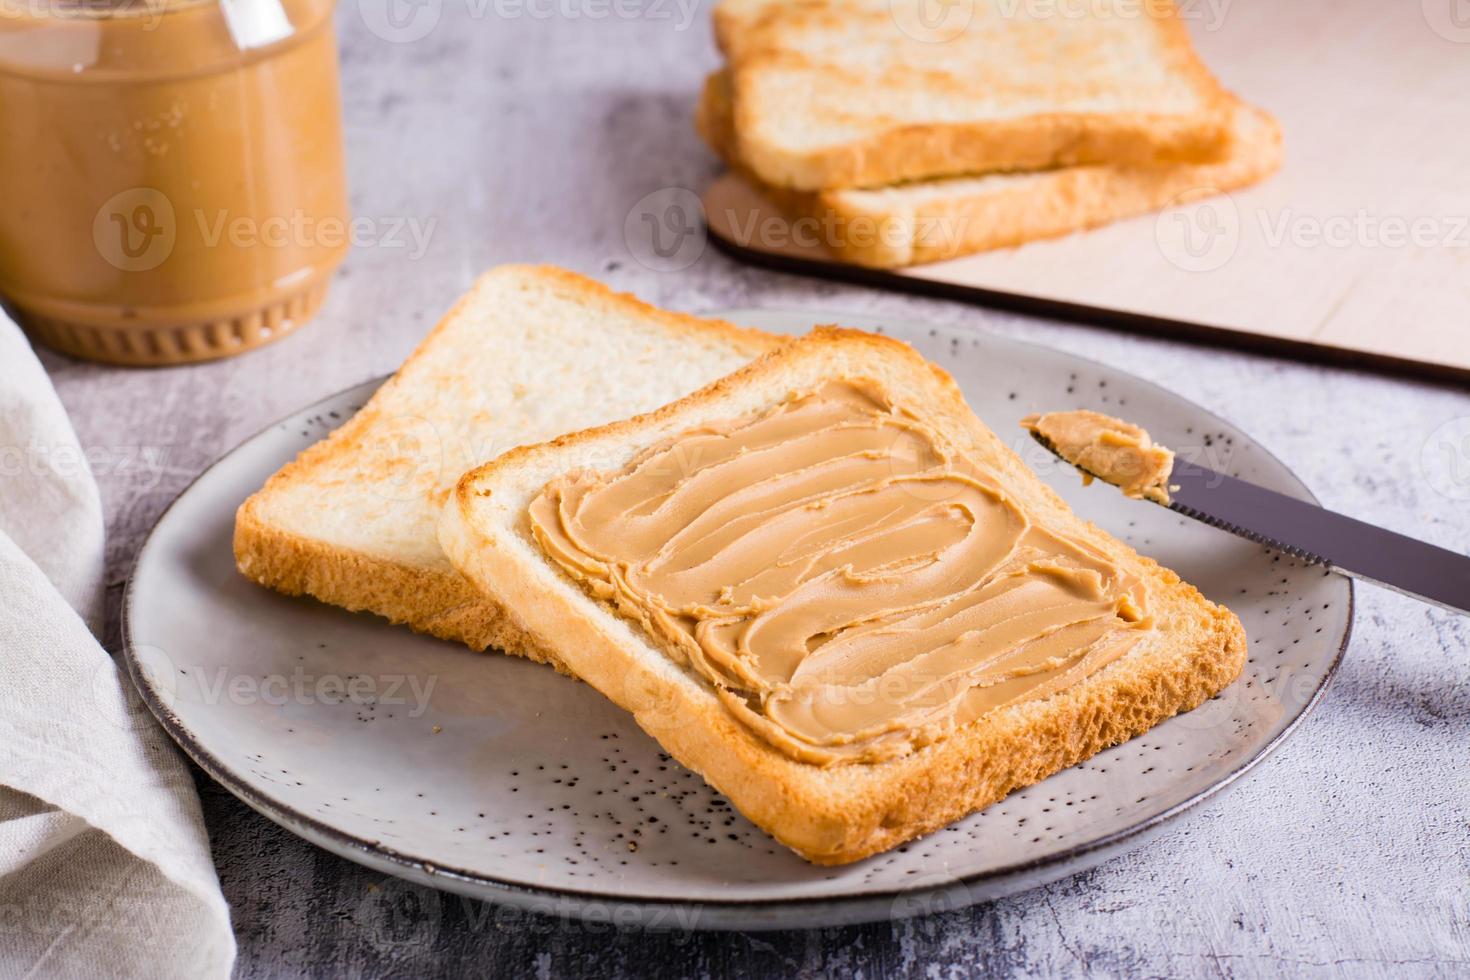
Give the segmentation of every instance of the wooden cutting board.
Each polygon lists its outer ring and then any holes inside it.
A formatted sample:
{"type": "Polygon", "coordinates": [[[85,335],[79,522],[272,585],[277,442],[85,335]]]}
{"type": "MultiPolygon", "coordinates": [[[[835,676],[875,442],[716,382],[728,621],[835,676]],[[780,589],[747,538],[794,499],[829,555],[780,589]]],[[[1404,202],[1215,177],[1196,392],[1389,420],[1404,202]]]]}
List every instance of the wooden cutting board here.
{"type": "Polygon", "coordinates": [[[779,212],[733,175],[718,179],[703,197],[707,222],[718,244],[744,258],[779,268],[1160,334],[1470,382],[1470,0],[1213,0],[1183,0],[1180,4],[1201,54],[1227,87],[1278,116],[1285,134],[1286,163],[1279,173],[1255,187],[1067,237],[903,270],[871,270],[834,263],[820,246],[795,246],[782,232],[779,212]]]}

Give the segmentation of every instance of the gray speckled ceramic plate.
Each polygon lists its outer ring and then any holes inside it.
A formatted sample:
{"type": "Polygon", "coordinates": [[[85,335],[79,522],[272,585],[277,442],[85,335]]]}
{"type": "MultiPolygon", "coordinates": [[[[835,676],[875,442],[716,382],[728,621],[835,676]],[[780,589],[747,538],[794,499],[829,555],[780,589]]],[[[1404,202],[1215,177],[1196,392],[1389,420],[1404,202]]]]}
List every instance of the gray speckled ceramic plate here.
{"type": "Polygon", "coordinates": [[[732,311],[730,319],[777,331],[800,332],[815,320],[879,329],[909,341],[957,377],[974,409],[1080,511],[1239,612],[1251,640],[1246,674],[1218,699],[971,817],[893,851],[841,869],[812,867],[766,837],[698,778],[669,759],[628,717],[587,686],[517,658],[469,651],[316,603],[285,598],[246,582],[234,569],[230,541],[234,510],[273,471],[352,413],[374,391],[376,381],[333,396],[260,433],[204,473],[163,515],[140,555],[125,601],[127,655],[134,678],[164,727],[205,770],[254,808],[309,840],[360,863],[433,886],[559,914],[671,928],[790,927],[900,917],[992,898],[1082,870],[1138,843],[1239,777],[1281,739],[1314,703],[1335,667],[1351,627],[1352,591],[1348,581],[1102,487],[1086,488],[1020,431],[1016,420],[1034,410],[1089,407],[1134,418],[1184,454],[1286,493],[1311,496],[1287,469],[1239,431],[1187,401],[1124,373],[1059,352],[979,333],[828,314],[732,311]]]}

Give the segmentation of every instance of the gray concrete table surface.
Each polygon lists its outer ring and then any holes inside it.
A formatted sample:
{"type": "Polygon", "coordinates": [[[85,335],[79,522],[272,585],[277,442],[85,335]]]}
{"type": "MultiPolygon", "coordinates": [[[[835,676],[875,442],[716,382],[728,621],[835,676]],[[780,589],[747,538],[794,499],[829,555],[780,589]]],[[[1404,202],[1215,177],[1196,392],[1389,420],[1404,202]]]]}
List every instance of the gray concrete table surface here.
{"type": "MultiPolygon", "coordinates": [[[[107,508],[114,650],[118,593],[142,538],[169,501],[210,462],[277,417],[354,383],[391,371],[478,272],[501,261],[548,261],[572,267],[676,310],[755,305],[888,314],[1024,337],[1127,368],[1188,396],[1248,430],[1301,474],[1327,505],[1461,551],[1470,551],[1469,457],[1462,484],[1430,486],[1418,477],[1426,442],[1440,425],[1470,416],[1466,391],[1193,346],[753,271],[710,250],[682,272],[658,272],[637,261],[624,237],[624,219],[645,194],[672,186],[699,188],[719,168],[690,130],[694,99],[704,74],[717,64],[705,6],[690,0],[422,0],[388,17],[390,0],[345,0],[338,17],[352,202],[365,230],[317,323],[278,344],[234,360],[181,369],[124,370],[44,356],[84,443],[93,453],[107,508]]],[[[588,976],[768,975],[965,976],[985,971],[1079,975],[1240,976],[1339,974],[1394,977],[1470,975],[1470,621],[1370,587],[1361,588],[1355,634],[1339,678],[1313,717],[1242,785],[1150,844],[1097,870],[1005,901],[916,920],[836,930],[742,935],[610,933],[397,884],[300,841],[199,777],[218,867],[240,942],[240,977],[489,975],[588,976]],[[377,896],[391,896],[410,929],[384,936],[377,896]]]]}

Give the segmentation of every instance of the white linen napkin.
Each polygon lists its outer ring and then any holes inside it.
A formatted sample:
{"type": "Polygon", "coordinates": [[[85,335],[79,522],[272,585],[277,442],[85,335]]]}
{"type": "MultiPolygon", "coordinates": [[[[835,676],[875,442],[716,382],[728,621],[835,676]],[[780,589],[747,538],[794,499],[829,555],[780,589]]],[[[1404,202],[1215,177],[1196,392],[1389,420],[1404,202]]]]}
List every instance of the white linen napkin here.
{"type": "Polygon", "coordinates": [[[98,641],[103,603],[103,519],[98,490],[59,399],[21,331],[0,313],[0,977],[227,978],[236,953],[228,912],[212,862],[197,795],[182,759],[98,641]]]}

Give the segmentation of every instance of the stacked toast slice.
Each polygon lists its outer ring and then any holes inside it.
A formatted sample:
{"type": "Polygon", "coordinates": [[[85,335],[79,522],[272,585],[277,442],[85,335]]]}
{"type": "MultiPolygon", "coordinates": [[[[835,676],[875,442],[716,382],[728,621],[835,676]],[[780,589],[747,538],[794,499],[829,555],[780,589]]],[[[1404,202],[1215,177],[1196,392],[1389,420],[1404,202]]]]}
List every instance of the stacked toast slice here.
{"type": "Polygon", "coordinates": [[[835,258],[865,266],[890,267],[929,262],[1074,232],[1155,209],[1184,198],[1226,191],[1260,180],[1281,164],[1281,137],[1275,120],[1224,91],[1199,59],[1173,4],[1101,0],[1078,9],[1018,0],[968,0],[944,5],[928,0],[811,0],[790,4],[755,0],[723,0],[715,12],[716,37],[728,64],[707,81],[695,122],[707,142],[740,174],[792,218],[820,221],[822,242],[835,258]]]}

